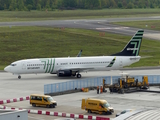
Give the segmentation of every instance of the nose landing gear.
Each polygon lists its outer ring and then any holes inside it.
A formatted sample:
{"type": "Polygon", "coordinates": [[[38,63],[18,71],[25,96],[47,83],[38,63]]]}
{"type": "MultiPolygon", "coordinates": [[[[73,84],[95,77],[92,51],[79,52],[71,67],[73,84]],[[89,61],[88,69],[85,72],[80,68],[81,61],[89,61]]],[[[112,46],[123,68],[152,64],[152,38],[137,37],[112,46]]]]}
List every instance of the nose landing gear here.
{"type": "Polygon", "coordinates": [[[21,79],[21,76],[19,74],[18,79],[21,79]]]}

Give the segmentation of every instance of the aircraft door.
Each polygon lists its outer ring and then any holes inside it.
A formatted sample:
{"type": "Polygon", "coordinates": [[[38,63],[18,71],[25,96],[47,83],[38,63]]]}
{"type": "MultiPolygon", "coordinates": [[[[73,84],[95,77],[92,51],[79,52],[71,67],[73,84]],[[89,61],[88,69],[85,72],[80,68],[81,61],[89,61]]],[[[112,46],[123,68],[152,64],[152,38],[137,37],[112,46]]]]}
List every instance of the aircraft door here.
{"type": "Polygon", "coordinates": [[[119,66],[122,67],[123,67],[123,62],[121,57],[119,61],[119,66]]]}
{"type": "Polygon", "coordinates": [[[25,62],[22,62],[22,69],[26,69],[26,65],[25,62]]]}

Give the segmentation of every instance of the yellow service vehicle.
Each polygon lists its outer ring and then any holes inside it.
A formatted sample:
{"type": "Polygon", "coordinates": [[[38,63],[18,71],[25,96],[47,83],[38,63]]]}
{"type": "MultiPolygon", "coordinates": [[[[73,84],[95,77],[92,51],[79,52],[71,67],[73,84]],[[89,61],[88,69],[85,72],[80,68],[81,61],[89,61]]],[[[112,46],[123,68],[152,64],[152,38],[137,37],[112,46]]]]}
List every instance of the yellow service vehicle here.
{"type": "Polygon", "coordinates": [[[56,108],[54,107],[57,106],[56,100],[55,102],[52,97],[47,95],[41,95],[35,94],[31,94],[30,97],[30,105],[31,103],[33,107],[39,106],[43,106],[52,108],[56,108]]]}
{"type": "Polygon", "coordinates": [[[89,113],[95,112],[101,114],[111,114],[115,111],[114,110],[106,100],[97,99],[93,99],[89,98],[87,99],[82,99],[81,109],[85,109],[89,113]]]}

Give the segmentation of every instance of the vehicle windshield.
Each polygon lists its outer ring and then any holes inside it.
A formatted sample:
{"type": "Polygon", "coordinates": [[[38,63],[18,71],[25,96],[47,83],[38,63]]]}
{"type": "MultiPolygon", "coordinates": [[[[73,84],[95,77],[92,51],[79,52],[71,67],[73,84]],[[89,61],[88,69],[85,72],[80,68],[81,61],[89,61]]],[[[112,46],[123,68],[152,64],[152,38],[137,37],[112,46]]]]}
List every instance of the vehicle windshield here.
{"type": "Polygon", "coordinates": [[[53,98],[51,97],[47,97],[47,99],[49,102],[53,101],[53,98]]]}
{"type": "Polygon", "coordinates": [[[107,108],[111,106],[110,105],[108,102],[104,104],[102,105],[107,108]]]}
{"type": "Polygon", "coordinates": [[[125,110],[120,113],[122,114],[126,113],[126,110],[125,110]]]}

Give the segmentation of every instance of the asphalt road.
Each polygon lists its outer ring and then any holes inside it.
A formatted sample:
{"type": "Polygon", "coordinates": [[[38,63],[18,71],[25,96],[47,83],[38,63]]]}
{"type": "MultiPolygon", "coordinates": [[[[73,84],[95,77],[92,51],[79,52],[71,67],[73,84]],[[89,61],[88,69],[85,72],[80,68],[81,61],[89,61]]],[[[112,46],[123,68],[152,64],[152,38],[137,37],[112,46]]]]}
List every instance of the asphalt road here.
{"type": "MultiPolygon", "coordinates": [[[[89,29],[101,31],[115,33],[127,35],[131,35],[131,36],[140,28],[135,28],[123,26],[115,25],[111,24],[114,22],[132,21],[138,21],[155,20],[160,20],[160,16],[157,16],[153,17],[143,17],[125,18],[114,18],[96,19],[88,19],[70,20],[51,20],[39,21],[35,21],[17,22],[0,22],[0,26],[42,26],[57,27],[74,28],[78,28],[89,29]]],[[[145,28],[145,34],[159,34],[159,31],[150,30],[146,30],[145,28]]],[[[160,37],[158,37],[156,38],[148,36],[145,36],[145,37],[153,39],[156,39],[160,37]]]]}

